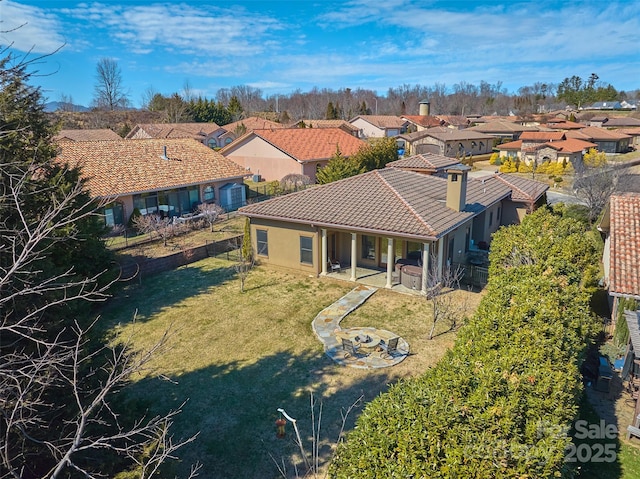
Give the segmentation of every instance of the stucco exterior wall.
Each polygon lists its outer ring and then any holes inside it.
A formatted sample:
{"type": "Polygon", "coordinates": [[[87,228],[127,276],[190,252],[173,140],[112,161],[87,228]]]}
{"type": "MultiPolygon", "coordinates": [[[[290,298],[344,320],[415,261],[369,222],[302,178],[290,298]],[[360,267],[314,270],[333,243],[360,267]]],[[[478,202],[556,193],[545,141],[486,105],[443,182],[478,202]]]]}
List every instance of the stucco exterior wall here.
{"type": "Polygon", "coordinates": [[[354,120],[351,124],[357,127],[361,132],[360,136],[365,138],[376,137],[385,137],[385,131],[366,121],[363,119],[359,118],[354,120]]]}
{"type": "Polygon", "coordinates": [[[302,165],[280,150],[271,145],[260,138],[253,137],[226,154],[224,156],[233,161],[241,166],[250,170],[252,174],[260,174],[266,181],[279,180],[288,174],[303,174],[302,165]]]}
{"type": "Polygon", "coordinates": [[[307,272],[311,274],[319,274],[321,270],[320,260],[321,256],[319,231],[308,225],[301,225],[293,223],[283,223],[267,220],[251,218],[251,240],[254,251],[258,252],[257,241],[257,230],[267,230],[268,255],[256,255],[257,260],[262,263],[284,268],[307,272]],[[300,262],[300,235],[313,237],[313,264],[309,265],[300,262]]]}

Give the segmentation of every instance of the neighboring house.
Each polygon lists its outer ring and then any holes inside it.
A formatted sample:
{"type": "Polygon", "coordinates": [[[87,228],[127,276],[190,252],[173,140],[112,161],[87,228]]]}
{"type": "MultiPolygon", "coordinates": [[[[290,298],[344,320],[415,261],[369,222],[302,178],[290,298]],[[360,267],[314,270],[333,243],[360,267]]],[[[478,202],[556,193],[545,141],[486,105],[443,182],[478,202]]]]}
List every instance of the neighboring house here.
{"type": "Polygon", "coordinates": [[[337,260],[344,269],[351,271],[351,281],[357,281],[357,267],[386,271],[387,286],[391,288],[396,262],[410,258],[419,260],[422,290],[425,291],[430,262],[441,275],[447,264],[464,263],[475,245],[488,244],[493,233],[502,225],[510,223],[518,217],[517,213],[505,210],[515,205],[516,196],[535,189],[543,194],[547,186],[531,180],[517,178],[518,189],[497,177],[468,178],[469,167],[458,164],[447,170],[447,177],[432,176],[396,168],[384,168],[245,207],[238,212],[250,218],[253,247],[258,260],[273,266],[293,269],[316,275],[328,273],[328,260],[337,260]],[[525,187],[525,184],[535,184],[534,188],[525,187]]]}
{"type": "Polygon", "coordinates": [[[355,126],[345,120],[322,120],[302,119],[288,126],[291,128],[339,128],[352,135],[358,137],[359,135],[359,129],[355,126]]]}
{"type": "Polygon", "coordinates": [[[588,126],[582,123],[574,122],[569,120],[558,118],[551,118],[546,123],[541,125],[541,127],[556,130],[561,130],[565,131],[570,130],[579,130],[588,126]]]}
{"type": "Polygon", "coordinates": [[[395,137],[405,132],[408,125],[408,121],[396,116],[372,115],[359,115],[348,122],[359,129],[359,138],[362,138],[395,137]]]}
{"type": "Polygon", "coordinates": [[[632,140],[631,136],[619,132],[614,130],[610,130],[603,128],[590,126],[579,130],[566,132],[566,139],[573,138],[595,143],[599,151],[607,153],[626,153],[629,149],[632,140]]]}
{"type": "Polygon", "coordinates": [[[308,176],[313,184],[316,180],[316,172],[327,164],[330,158],[334,156],[338,150],[345,157],[349,157],[358,152],[367,143],[338,128],[289,128],[270,130],[255,130],[241,137],[220,151],[225,157],[266,180],[279,180],[289,174],[298,174],[308,176]]]}
{"type": "Polygon", "coordinates": [[[467,129],[473,131],[480,132],[504,141],[511,140],[518,140],[521,134],[525,132],[539,131],[539,128],[532,126],[526,126],[510,121],[500,120],[499,120],[482,123],[467,129]]]}
{"type": "Polygon", "coordinates": [[[53,137],[54,141],[66,140],[75,141],[86,141],[109,140],[123,140],[120,136],[111,129],[63,129],[53,137]]]}
{"type": "Polygon", "coordinates": [[[625,134],[631,137],[630,143],[629,147],[636,149],[640,148],[640,127],[636,127],[634,128],[621,128],[616,131],[620,133],[625,134]]]}
{"type": "Polygon", "coordinates": [[[597,116],[588,121],[590,126],[600,127],[610,129],[629,128],[640,127],[640,119],[635,118],[631,117],[615,117],[601,116],[597,116]]]}
{"type": "Polygon", "coordinates": [[[250,117],[233,122],[222,127],[226,132],[218,137],[218,146],[223,147],[228,145],[238,138],[252,131],[259,129],[277,129],[286,128],[285,125],[266,119],[258,117],[250,117]]]}
{"type": "Polygon", "coordinates": [[[124,139],[167,139],[190,138],[194,139],[212,148],[221,146],[219,138],[226,131],[222,128],[213,122],[203,123],[179,123],[145,124],[139,124],[134,127],[124,139]]]}
{"type": "Polygon", "coordinates": [[[510,158],[522,160],[528,165],[533,162],[540,164],[546,161],[570,164],[575,168],[582,163],[583,153],[592,148],[597,148],[598,144],[572,138],[564,139],[564,133],[558,132],[562,134],[563,139],[547,142],[536,142],[521,140],[501,144],[496,147],[499,153],[499,158],[510,158]]]}
{"type": "Polygon", "coordinates": [[[398,142],[403,141],[406,153],[411,154],[433,153],[444,156],[461,158],[470,155],[474,156],[488,154],[492,152],[494,137],[471,129],[458,130],[445,127],[436,127],[409,134],[401,135],[398,138],[398,142]]]}
{"type": "MultiPolygon", "coordinates": [[[[640,305],[640,191],[634,192],[616,193],[611,196],[598,228],[605,236],[605,243],[603,256],[604,276],[604,282],[608,290],[612,305],[612,320],[617,322],[621,298],[628,298],[635,299],[640,305]]],[[[622,379],[635,378],[640,378],[640,309],[636,311],[624,311],[624,319],[627,323],[630,338],[622,371],[622,379]]],[[[640,401],[636,400],[634,418],[640,414],[640,401]]]]}
{"type": "Polygon", "coordinates": [[[149,139],[145,140],[112,141],[58,142],[60,148],[57,161],[80,167],[92,198],[108,203],[101,210],[108,226],[126,225],[135,207],[143,214],[157,214],[170,217],[192,213],[199,203],[217,203],[229,212],[246,204],[246,198],[243,180],[246,175],[245,170],[211,149],[192,139],[149,139]]]}
{"type": "Polygon", "coordinates": [[[580,109],[587,110],[618,110],[622,109],[621,103],[617,101],[599,101],[601,102],[596,102],[589,106],[585,106],[580,109]]]}
{"type": "Polygon", "coordinates": [[[402,159],[387,163],[386,167],[390,167],[431,175],[440,175],[445,174],[446,170],[458,163],[457,159],[431,153],[424,153],[406,157],[402,159]]]}

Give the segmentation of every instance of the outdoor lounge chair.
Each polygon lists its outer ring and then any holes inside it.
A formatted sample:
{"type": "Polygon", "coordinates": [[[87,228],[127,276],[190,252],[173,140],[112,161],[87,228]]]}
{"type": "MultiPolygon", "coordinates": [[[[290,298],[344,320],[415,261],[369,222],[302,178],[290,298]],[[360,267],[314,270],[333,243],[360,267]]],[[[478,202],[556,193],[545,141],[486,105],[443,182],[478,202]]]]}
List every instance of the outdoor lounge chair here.
{"type": "Polygon", "coordinates": [[[339,262],[335,260],[329,259],[328,263],[331,270],[331,272],[341,272],[341,266],[339,262]]]}
{"type": "Polygon", "coordinates": [[[358,357],[362,356],[358,353],[358,349],[356,345],[352,340],[344,338],[342,338],[342,346],[345,353],[345,358],[352,357],[358,357]]]}
{"type": "Polygon", "coordinates": [[[397,351],[399,337],[396,336],[388,340],[386,345],[386,349],[383,354],[384,358],[387,359],[393,359],[394,355],[397,351]]]}

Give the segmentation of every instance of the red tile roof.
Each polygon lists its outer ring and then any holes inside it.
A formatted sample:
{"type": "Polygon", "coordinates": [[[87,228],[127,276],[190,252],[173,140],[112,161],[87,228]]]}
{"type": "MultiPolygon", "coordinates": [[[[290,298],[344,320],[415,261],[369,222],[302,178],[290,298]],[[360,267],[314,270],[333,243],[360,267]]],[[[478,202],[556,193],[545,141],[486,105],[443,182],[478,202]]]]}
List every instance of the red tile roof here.
{"type": "Polygon", "coordinates": [[[236,146],[249,140],[254,136],[262,139],[298,161],[302,162],[328,159],[334,156],[338,147],[343,156],[348,157],[358,152],[360,148],[364,147],[367,143],[359,139],[339,128],[292,128],[290,129],[262,130],[256,130],[242,137],[221,151],[225,154],[236,146]]]}
{"type": "Polygon", "coordinates": [[[514,141],[500,144],[496,146],[496,149],[501,150],[521,150],[522,146],[522,140],[518,140],[514,141]]]}
{"type": "Polygon", "coordinates": [[[577,153],[581,151],[588,150],[592,148],[597,148],[597,144],[575,138],[568,138],[564,140],[547,144],[547,145],[555,148],[559,151],[569,153],[577,153]]]}
{"type": "Polygon", "coordinates": [[[196,140],[190,139],[145,139],[141,140],[80,142],[63,141],[59,143],[60,151],[57,160],[74,166],[81,165],[83,176],[88,179],[88,186],[92,197],[122,196],[135,193],[168,189],[229,179],[229,181],[241,180],[248,173],[244,169],[196,140]],[[165,146],[168,159],[163,159],[165,146]]]}
{"type": "Polygon", "coordinates": [[[564,139],[565,135],[563,132],[549,131],[525,131],[520,135],[519,139],[525,141],[542,141],[546,142],[551,141],[558,141],[564,139]]]}
{"type": "Polygon", "coordinates": [[[610,196],[610,256],[609,291],[617,294],[640,296],[640,193],[624,193],[610,196]]]}
{"type": "Polygon", "coordinates": [[[112,130],[108,129],[64,129],[54,136],[54,141],[64,140],[65,139],[73,141],[85,141],[108,140],[123,140],[120,136],[112,130]]]}
{"type": "Polygon", "coordinates": [[[443,125],[445,122],[437,117],[429,115],[404,115],[402,118],[407,120],[417,125],[427,128],[439,126],[443,125]]]}
{"type": "Polygon", "coordinates": [[[433,240],[440,237],[490,206],[511,194],[511,189],[502,182],[496,180],[483,182],[479,179],[468,178],[466,197],[467,201],[465,210],[460,212],[452,210],[446,206],[447,179],[394,168],[385,168],[248,206],[240,209],[240,213],[250,217],[265,218],[290,222],[337,228],[374,234],[386,234],[424,240],[433,240]]]}

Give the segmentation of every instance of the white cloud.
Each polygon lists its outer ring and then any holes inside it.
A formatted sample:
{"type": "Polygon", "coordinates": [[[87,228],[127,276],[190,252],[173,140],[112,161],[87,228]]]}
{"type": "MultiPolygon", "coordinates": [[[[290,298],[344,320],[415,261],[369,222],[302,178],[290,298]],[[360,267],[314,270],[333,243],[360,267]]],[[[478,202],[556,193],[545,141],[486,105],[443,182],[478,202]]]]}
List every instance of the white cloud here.
{"type": "Polygon", "coordinates": [[[56,16],[40,8],[19,4],[10,0],[0,1],[0,30],[0,45],[7,46],[11,45],[13,49],[23,52],[33,51],[35,53],[50,53],[61,47],[66,42],[62,32],[62,26],[56,16]]]}

